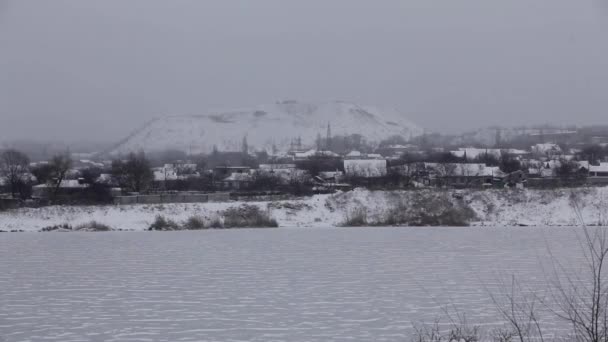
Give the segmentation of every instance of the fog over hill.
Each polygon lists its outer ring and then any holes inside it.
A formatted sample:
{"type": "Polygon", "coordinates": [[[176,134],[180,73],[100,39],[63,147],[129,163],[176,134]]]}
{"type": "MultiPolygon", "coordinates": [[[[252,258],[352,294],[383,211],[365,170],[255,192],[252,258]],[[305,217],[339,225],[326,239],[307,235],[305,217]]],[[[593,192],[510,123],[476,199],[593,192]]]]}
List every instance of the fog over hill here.
{"type": "Polygon", "coordinates": [[[192,153],[210,153],[215,147],[222,151],[241,151],[245,140],[250,151],[259,150],[271,151],[274,147],[279,151],[285,151],[290,148],[292,142],[300,139],[303,147],[313,147],[318,136],[327,137],[328,125],[332,135],[341,135],[360,134],[370,141],[379,141],[394,135],[399,135],[409,138],[421,135],[423,130],[405,118],[404,114],[392,109],[364,106],[345,102],[305,103],[294,101],[284,101],[269,105],[264,105],[253,108],[213,112],[199,115],[177,115],[156,119],[139,128],[109,151],[113,155],[137,151],[153,152],[171,149],[192,153]]]}

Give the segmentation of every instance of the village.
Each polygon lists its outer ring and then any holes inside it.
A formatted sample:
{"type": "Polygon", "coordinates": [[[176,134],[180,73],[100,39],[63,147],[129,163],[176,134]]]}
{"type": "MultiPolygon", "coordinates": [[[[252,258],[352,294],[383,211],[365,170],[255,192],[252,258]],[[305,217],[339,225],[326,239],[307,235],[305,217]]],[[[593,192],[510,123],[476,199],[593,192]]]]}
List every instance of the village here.
{"type": "Polygon", "coordinates": [[[326,138],[317,137],[316,146],[303,146],[300,138],[294,138],[286,152],[252,152],[244,137],[241,151],[214,151],[208,155],[191,156],[179,151],[171,151],[150,155],[140,152],[112,159],[67,152],[42,161],[30,162],[26,155],[16,150],[7,149],[2,152],[0,186],[1,208],[16,208],[24,206],[41,206],[53,204],[136,204],[221,202],[235,200],[274,200],[351,190],[359,187],[374,190],[437,188],[513,189],[594,186],[608,184],[608,145],[599,138],[590,143],[572,142],[545,142],[532,144],[526,149],[506,146],[494,147],[429,146],[430,137],[422,137],[412,141],[399,137],[393,137],[375,147],[365,143],[365,139],[359,136],[343,137],[330,137],[330,127],[326,138]]]}

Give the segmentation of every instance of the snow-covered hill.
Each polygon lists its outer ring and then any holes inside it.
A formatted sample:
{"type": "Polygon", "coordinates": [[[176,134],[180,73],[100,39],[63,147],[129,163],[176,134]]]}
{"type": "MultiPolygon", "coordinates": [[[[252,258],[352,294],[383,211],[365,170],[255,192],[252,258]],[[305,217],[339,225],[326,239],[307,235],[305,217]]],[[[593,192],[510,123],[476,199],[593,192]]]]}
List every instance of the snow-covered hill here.
{"type": "Polygon", "coordinates": [[[302,103],[294,101],[285,101],[279,103],[240,110],[214,112],[204,115],[170,116],[154,120],[139,129],[110,150],[110,154],[118,154],[141,150],[148,152],[176,149],[189,153],[210,153],[215,145],[221,151],[240,151],[245,136],[250,150],[271,150],[273,145],[280,151],[286,151],[290,146],[291,141],[300,137],[303,146],[314,146],[317,135],[325,137],[328,124],[331,128],[332,135],[360,134],[370,141],[379,141],[393,135],[400,135],[406,138],[421,135],[423,130],[407,120],[403,114],[395,110],[363,106],[344,102],[329,102],[320,104],[302,103]]]}

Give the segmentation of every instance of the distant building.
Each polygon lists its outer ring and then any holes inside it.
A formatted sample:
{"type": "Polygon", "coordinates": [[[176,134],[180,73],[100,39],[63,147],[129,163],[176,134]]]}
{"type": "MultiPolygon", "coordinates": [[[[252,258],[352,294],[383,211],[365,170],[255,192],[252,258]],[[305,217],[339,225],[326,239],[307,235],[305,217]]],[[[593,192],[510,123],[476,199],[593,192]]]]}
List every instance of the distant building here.
{"type": "MultiPolygon", "coordinates": [[[[59,185],[58,190],[58,195],[67,196],[71,196],[81,194],[89,188],[89,184],[84,183],[82,179],[78,180],[63,180],[59,185]]],[[[50,196],[51,192],[55,190],[56,185],[52,184],[41,184],[32,187],[32,196],[40,198],[47,198],[50,196]]]]}
{"type": "Polygon", "coordinates": [[[456,151],[451,151],[450,153],[455,156],[461,158],[465,157],[469,160],[473,160],[481,156],[488,155],[498,158],[500,157],[502,153],[500,149],[496,149],[474,148],[460,148],[456,151]]]}
{"type": "Polygon", "coordinates": [[[410,153],[417,152],[420,150],[419,146],[410,144],[403,145],[399,144],[395,144],[391,145],[380,147],[375,151],[385,157],[390,157],[397,158],[406,153],[410,153]]]}
{"type": "Polygon", "coordinates": [[[253,181],[252,175],[248,173],[242,173],[236,172],[218,182],[222,190],[244,190],[249,188],[253,181]]]}
{"type": "Polygon", "coordinates": [[[344,159],[344,171],[347,176],[351,177],[372,178],[382,177],[387,175],[387,161],[383,159],[344,159]]]}
{"type": "Polygon", "coordinates": [[[502,179],[505,175],[498,167],[491,167],[481,163],[424,163],[426,174],[428,178],[425,182],[428,185],[446,185],[460,187],[464,187],[490,185],[494,183],[494,181],[502,179]]]}
{"type": "Polygon", "coordinates": [[[536,155],[540,155],[549,157],[553,157],[558,156],[562,154],[562,150],[560,146],[556,144],[552,143],[542,143],[534,145],[531,148],[531,152],[536,155]]]}
{"type": "Polygon", "coordinates": [[[297,160],[304,160],[316,157],[321,157],[338,158],[341,156],[331,151],[321,150],[312,149],[304,152],[295,152],[294,155],[294,159],[297,160]]]}
{"type": "Polygon", "coordinates": [[[600,163],[600,165],[589,165],[589,177],[608,177],[608,163],[600,163]]]}

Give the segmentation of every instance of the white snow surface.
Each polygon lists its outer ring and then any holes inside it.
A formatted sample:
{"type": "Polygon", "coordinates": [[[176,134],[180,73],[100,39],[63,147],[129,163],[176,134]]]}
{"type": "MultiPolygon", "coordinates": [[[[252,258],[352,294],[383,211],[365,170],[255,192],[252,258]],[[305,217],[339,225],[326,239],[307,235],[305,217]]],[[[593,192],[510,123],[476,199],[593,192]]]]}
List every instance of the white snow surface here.
{"type": "Polygon", "coordinates": [[[330,102],[317,104],[289,101],[253,108],[212,112],[202,115],[167,116],[150,122],[130,135],[109,152],[113,155],[139,151],[151,152],[172,149],[179,150],[189,153],[210,153],[215,145],[221,151],[241,151],[245,136],[250,150],[272,150],[273,144],[280,151],[287,151],[292,141],[300,137],[304,146],[315,146],[315,140],[319,134],[325,138],[329,123],[332,135],[361,134],[369,140],[378,142],[393,135],[400,135],[407,138],[421,135],[423,130],[405,118],[404,114],[392,109],[364,106],[343,102],[330,102]]]}
{"type": "MultiPolygon", "coordinates": [[[[587,225],[605,225],[608,221],[608,188],[597,188],[546,190],[461,190],[441,192],[454,204],[467,204],[475,213],[476,217],[470,224],[478,226],[514,226],[518,225],[541,226],[576,226],[581,224],[572,205],[574,198],[587,225]]],[[[0,230],[9,231],[13,230],[38,231],[45,227],[66,223],[75,226],[94,220],[117,229],[142,231],[147,229],[158,214],[179,222],[183,222],[193,215],[209,218],[217,217],[218,213],[231,207],[238,207],[245,202],[216,203],[103,206],[54,206],[39,208],[24,208],[0,213],[0,230]]],[[[308,198],[271,202],[246,202],[269,212],[278,222],[280,227],[321,227],[340,226],[353,211],[364,208],[370,221],[379,219],[398,204],[408,206],[418,197],[436,193],[436,190],[398,191],[372,191],[357,189],[353,191],[329,195],[318,195],[308,198]]]]}
{"type": "MultiPolygon", "coordinates": [[[[413,340],[413,327],[422,323],[433,324],[437,318],[448,327],[451,317],[443,314],[444,307],[463,315],[470,326],[480,325],[486,332],[502,326],[502,319],[488,293],[502,295],[513,274],[526,291],[542,295],[554,281],[542,275],[550,269],[551,256],[557,255],[560,268],[580,270],[585,260],[576,239],[582,238],[580,230],[568,228],[512,228],[508,229],[436,227],[412,228],[375,228],[349,229],[274,229],[140,233],[3,234],[0,240],[0,340],[4,342],[42,341],[63,342],[101,341],[116,342],[144,342],[159,341],[340,342],[349,341],[400,342],[413,340]]],[[[545,300],[538,310],[543,330],[548,336],[567,327],[551,313],[545,313],[545,300]]]]}

